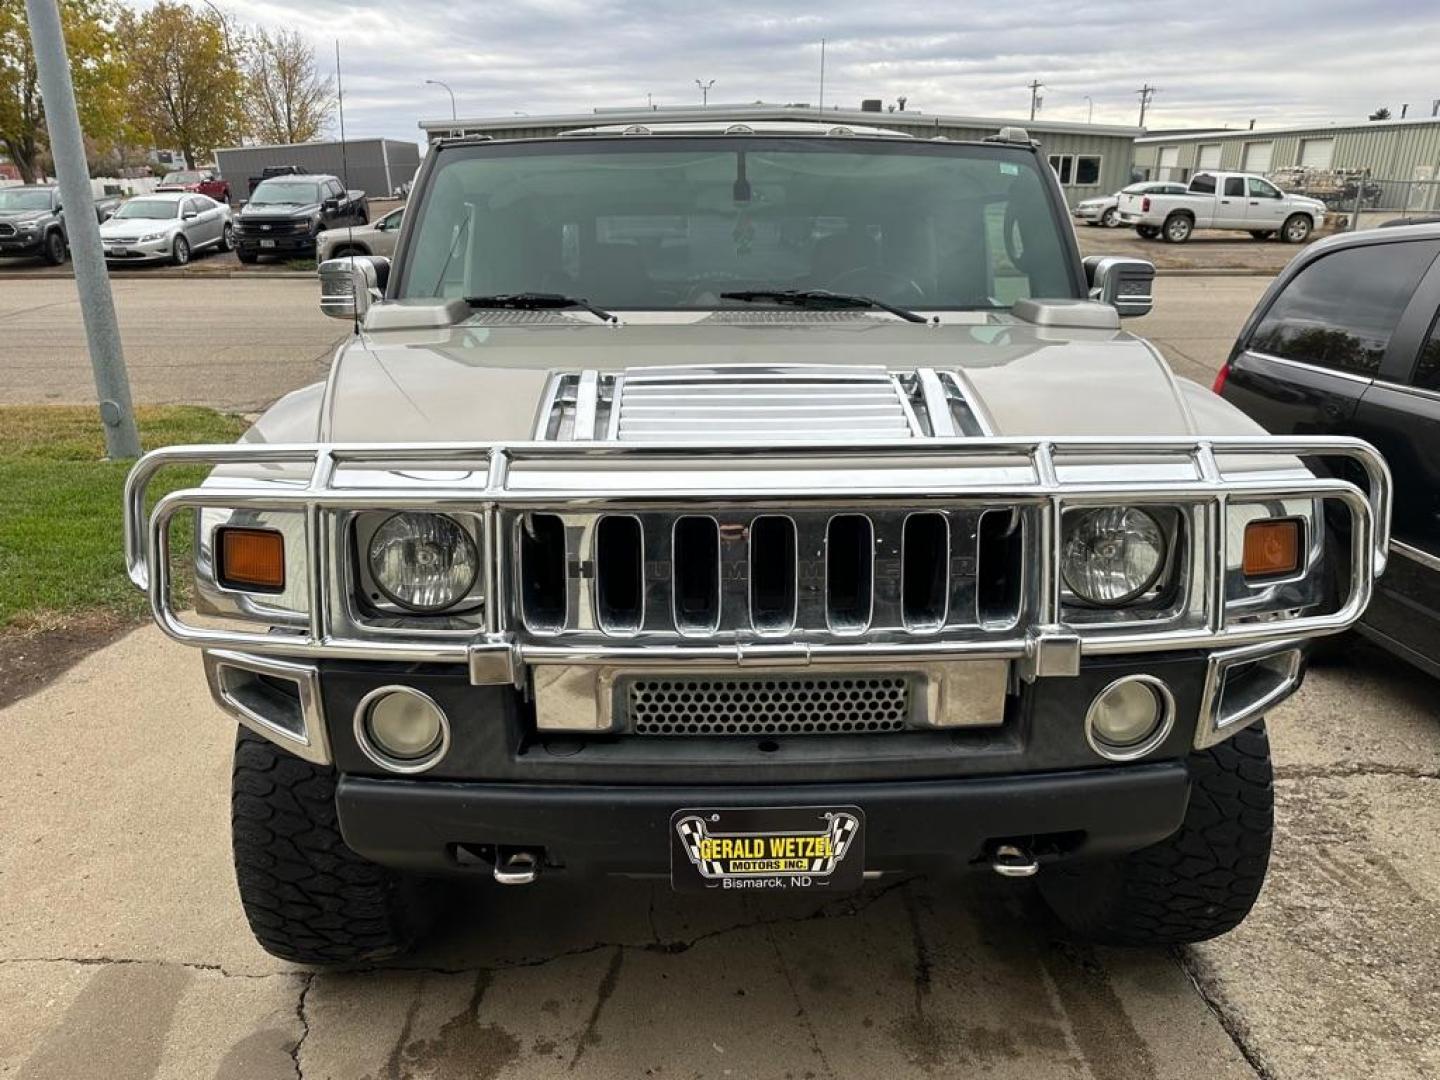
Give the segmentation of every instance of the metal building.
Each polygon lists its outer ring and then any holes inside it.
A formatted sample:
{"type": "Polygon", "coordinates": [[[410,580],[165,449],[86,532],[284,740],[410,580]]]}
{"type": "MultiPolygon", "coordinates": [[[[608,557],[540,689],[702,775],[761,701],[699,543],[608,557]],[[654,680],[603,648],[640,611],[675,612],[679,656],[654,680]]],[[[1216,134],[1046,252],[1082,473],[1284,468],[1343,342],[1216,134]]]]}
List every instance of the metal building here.
{"type": "Polygon", "coordinates": [[[1364,122],[1350,124],[1235,131],[1222,130],[1188,134],[1171,133],[1138,138],[1135,143],[1135,167],[1147,179],[1187,180],[1197,169],[1217,169],[1268,174],[1297,169],[1336,172],[1365,172],[1379,182],[1429,182],[1440,179],[1440,117],[1427,118],[1364,122]]]}
{"type": "Polygon", "coordinates": [[[343,144],[337,141],[249,146],[216,149],[215,154],[217,167],[238,198],[248,197],[251,177],[258,177],[266,166],[294,165],[307,173],[329,174],[348,179],[347,187],[362,189],[369,197],[384,198],[413,177],[419,163],[419,147],[415,142],[387,139],[350,139],[343,144]]]}
{"type": "Polygon", "coordinates": [[[430,139],[484,134],[499,139],[548,137],[569,130],[614,124],[636,124],[714,120],[753,121],[803,121],[882,127],[924,138],[943,137],[953,140],[980,140],[1006,126],[1022,126],[1039,142],[1056,170],[1069,203],[1118,190],[1130,181],[1135,139],[1142,130],[1130,127],[930,114],[912,110],[888,112],[847,109],[821,109],[805,105],[716,105],[705,107],[599,108],[587,113],[534,116],[424,120],[419,124],[430,139]]]}

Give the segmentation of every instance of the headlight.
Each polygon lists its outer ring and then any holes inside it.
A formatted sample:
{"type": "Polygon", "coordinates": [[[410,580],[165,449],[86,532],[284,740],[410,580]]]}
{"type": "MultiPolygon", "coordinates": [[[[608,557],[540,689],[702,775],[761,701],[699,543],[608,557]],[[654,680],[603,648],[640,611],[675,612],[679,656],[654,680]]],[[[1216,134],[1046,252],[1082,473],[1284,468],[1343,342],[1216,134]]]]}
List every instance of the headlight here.
{"type": "Polygon", "coordinates": [[[138,241],[140,243],[152,242],[164,239],[166,234],[162,232],[147,234],[141,236],[138,241]]]}
{"type": "Polygon", "coordinates": [[[1103,606],[1123,605],[1141,596],[1153,586],[1164,567],[1166,543],[1162,528],[1151,514],[1136,508],[1119,506],[1072,512],[1065,515],[1061,569],[1064,583],[1082,601],[1103,606]]]}
{"type": "Polygon", "coordinates": [[[32,232],[37,230],[38,226],[36,222],[23,222],[18,225],[19,231],[32,232]]]}
{"type": "Polygon", "coordinates": [[[406,512],[393,515],[375,531],[368,546],[368,565],[376,585],[392,602],[414,611],[435,612],[454,606],[469,594],[479,571],[479,558],[473,538],[452,518],[440,514],[406,512]]]}

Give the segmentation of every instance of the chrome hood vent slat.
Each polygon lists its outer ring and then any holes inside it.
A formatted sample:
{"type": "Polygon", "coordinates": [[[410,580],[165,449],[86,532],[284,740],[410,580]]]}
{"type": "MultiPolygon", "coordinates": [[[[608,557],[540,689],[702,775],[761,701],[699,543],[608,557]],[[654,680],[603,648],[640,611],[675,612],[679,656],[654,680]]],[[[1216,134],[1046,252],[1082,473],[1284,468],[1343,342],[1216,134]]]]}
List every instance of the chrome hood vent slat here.
{"type": "Polygon", "coordinates": [[[988,431],[965,386],[954,372],[926,369],[894,373],[882,367],[737,365],[722,367],[685,366],[632,368],[618,374],[585,370],[552,377],[536,425],[535,438],[546,441],[699,442],[764,442],[885,440],[986,435],[988,431]]]}

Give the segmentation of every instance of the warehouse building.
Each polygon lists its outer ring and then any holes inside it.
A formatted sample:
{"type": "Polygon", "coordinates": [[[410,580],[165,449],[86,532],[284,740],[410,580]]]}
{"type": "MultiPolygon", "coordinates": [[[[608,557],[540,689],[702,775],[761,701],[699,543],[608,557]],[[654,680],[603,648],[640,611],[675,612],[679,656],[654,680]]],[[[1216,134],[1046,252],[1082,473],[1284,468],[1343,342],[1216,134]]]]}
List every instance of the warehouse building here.
{"type": "Polygon", "coordinates": [[[830,124],[881,127],[923,138],[943,137],[955,141],[981,140],[1007,126],[1022,126],[1037,141],[1057,172],[1070,206],[1092,196],[1114,192],[1129,182],[1138,128],[1102,125],[928,114],[913,110],[881,111],[874,101],[869,109],[821,109],[806,105],[714,105],[706,107],[597,108],[591,112],[559,115],[423,120],[420,125],[430,139],[483,135],[498,139],[539,138],[583,128],[619,124],[676,123],[721,120],[738,122],[767,121],[810,121],[830,124]]]}
{"type": "Polygon", "coordinates": [[[1351,194],[1363,188],[1366,206],[1400,209],[1434,209],[1440,202],[1440,116],[1336,125],[1236,131],[1220,130],[1185,134],[1169,133],[1138,138],[1135,143],[1136,173],[1146,179],[1187,180],[1199,169],[1253,172],[1277,178],[1290,190],[1318,182],[1317,178],[1351,178],[1364,174],[1364,184],[1349,184],[1351,194]]]}
{"type": "Polygon", "coordinates": [[[346,187],[363,190],[371,198],[384,198],[412,179],[419,164],[419,148],[415,142],[387,139],[352,139],[345,142],[329,141],[292,144],[256,145],[217,149],[215,153],[217,167],[222,177],[229,181],[235,198],[248,198],[252,179],[260,176],[265,167],[295,165],[304,173],[333,175],[348,180],[346,187]]]}

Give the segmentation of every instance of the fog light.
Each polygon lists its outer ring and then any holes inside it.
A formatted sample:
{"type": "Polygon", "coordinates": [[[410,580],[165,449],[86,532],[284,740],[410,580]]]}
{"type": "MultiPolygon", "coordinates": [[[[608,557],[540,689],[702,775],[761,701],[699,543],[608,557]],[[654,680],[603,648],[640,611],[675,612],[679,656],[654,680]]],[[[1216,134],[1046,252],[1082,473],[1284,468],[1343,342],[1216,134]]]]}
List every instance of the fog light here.
{"type": "Polygon", "coordinates": [[[1173,723],[1175,709],[1172,695],[1163,682],[1150,676],[1127,676],[1109,685],[1096,696],[1087,712],[1085,731],[1090,745],[1097,753],[1114,760],[1128,760],[1143,756],[1157,747],[1164,739],[1173,723]]]}
{"type": "Polygon", "coordinates": [[[366,695],[357,707],[355,717],[355,734],[362,751],[375,763],[390,771],[411,773],[424,771],[440,760],[448,748],[450,734],[448,721],[443,711],[429,696],[410,688],[392,686],[379,688],[366,695]]]}

